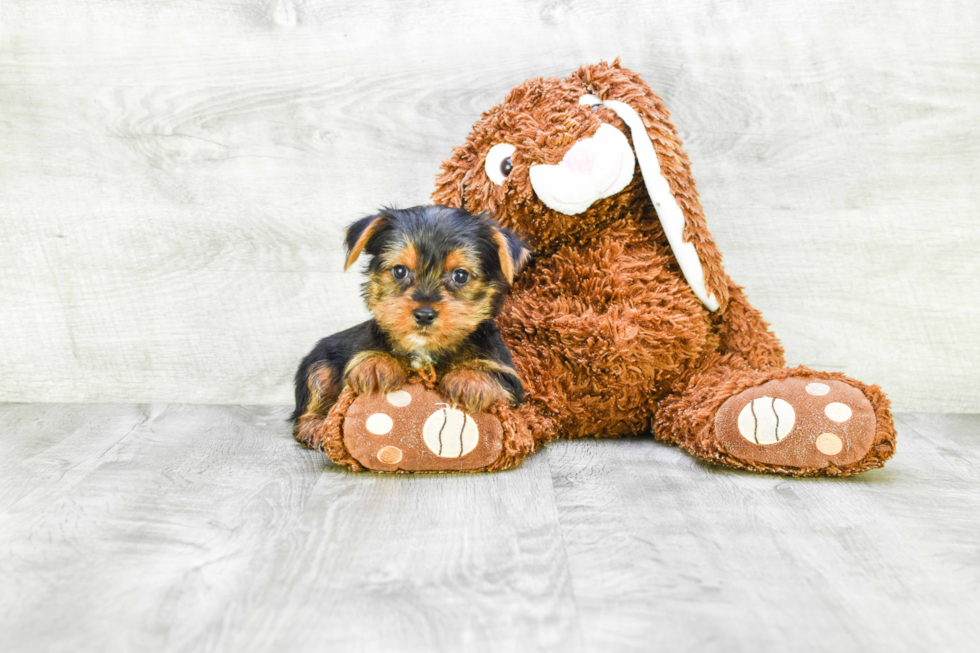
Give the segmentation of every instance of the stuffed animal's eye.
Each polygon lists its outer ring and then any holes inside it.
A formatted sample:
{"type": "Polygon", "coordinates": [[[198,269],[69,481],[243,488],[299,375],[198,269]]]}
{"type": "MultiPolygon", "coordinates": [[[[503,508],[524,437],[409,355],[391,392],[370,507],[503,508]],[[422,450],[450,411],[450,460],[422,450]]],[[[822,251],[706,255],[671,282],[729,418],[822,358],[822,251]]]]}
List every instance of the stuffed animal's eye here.
{"type": "Polygon", "coordinates": [[[456,285],[461,286],[465,284],[469,280],[470,276],[468,271],[464,269],[459,268],[452,271],[452,280],[456,285]]]}
{"type": "Polygon", "coordinates": [[[490,148],[486,156],[485,163],[485,170],[488,177],[494,184],[501,185],[512,169],[512,155],[516,150],[515,146],[505,143],[499,143],[490,148]]]}
{"type": "Polygon", "coordinates": [[[391,272],[393,277],[397,280],[402,280],[406,278],[408,274],[408,270],[405,266],[401,265],[397,265],[392,268],[391,272]]]}

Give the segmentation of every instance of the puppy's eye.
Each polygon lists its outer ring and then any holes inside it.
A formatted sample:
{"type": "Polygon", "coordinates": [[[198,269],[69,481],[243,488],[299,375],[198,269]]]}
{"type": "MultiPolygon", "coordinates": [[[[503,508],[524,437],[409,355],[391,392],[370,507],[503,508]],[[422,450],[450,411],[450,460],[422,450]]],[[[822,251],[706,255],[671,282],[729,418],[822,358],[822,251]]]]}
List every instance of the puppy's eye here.
{"type": "Polygon", "coordinates": [[[499,143],[490,148],[486,156],[485,163],[485,170],[488,177],[494,184],[501,185],[512,170],[512,156],[516,150],[515,146],[505,143],[499,143]]]}
{"type": "Polygon", "coordinates": [[[405,266],[401,265],[397,265],[392,268],[391,273],[393,277],[397,280],[402,280],[406,278],[408,274],[408,270],[405,266]]]}
{"type": "Polygon", "coordinates": [[[466,284],[470,277],[469,271],[460,268],[453,270],[452,275],[452,279],[455,284],[459,286],[466,284]]]}

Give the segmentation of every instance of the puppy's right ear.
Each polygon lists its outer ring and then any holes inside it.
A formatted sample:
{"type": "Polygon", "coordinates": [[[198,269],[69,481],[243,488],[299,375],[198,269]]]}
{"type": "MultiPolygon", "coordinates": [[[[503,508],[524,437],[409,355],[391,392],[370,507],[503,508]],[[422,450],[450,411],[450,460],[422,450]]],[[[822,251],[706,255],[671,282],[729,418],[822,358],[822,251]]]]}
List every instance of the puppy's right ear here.
{"type": "Polygon", "coordinates": [[[360,254],[371,239],[385,223],[384,217],[380,215],[376,215],[363,218],[350,225],[346,230],[345,245],[348,255],[345,263],[344,272],[357,260],[360,254]]]}

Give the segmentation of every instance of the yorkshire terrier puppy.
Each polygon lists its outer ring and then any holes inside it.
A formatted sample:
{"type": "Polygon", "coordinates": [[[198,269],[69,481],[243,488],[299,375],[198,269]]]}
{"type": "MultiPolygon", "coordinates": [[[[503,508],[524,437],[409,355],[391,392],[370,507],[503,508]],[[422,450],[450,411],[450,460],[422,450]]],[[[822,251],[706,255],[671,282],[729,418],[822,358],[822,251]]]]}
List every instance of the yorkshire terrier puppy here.
{"type": "Polygon", "coordinates": [[[388,393],[404,385],[409,367],[436,375],[443,398],[470,413],[477,413],[500,401],[518,405],[523,400],[523,387],[512,366],[512,359],[493,321],[504,302],[504,293],[531,253],[519,238],[484,215],[474,216],[463,210],[439,206],[425,206],[402,210],[387,209],[353,223],[346,231],[347,270],[364,251],[371,256],[362,295],[374,318],[321,340],[303,360],[296,374],[294,422],[307,413],[326,414],[346,383],[359,394],[388,393]]]}

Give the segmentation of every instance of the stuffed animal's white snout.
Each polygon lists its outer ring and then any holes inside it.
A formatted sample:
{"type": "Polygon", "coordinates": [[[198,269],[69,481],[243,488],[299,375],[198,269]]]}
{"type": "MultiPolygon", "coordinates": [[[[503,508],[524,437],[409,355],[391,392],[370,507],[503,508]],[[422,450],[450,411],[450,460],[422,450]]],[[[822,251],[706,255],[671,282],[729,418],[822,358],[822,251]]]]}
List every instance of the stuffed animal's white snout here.
{"type": "Polygon", "coordinates": [[[603,123],[592,137],[580,140],[572,146],[557,165],[532,165],[529,171],[530,181],[537,197],[549,208],[568,215],[576,215],[585,211],[595,202],[620,192],[629,184],[633,177],[635,162],[633,151],[626,136],[616,127],[603,123]]]}

